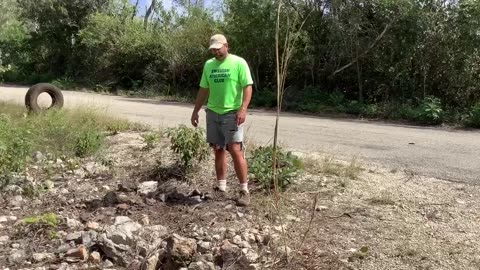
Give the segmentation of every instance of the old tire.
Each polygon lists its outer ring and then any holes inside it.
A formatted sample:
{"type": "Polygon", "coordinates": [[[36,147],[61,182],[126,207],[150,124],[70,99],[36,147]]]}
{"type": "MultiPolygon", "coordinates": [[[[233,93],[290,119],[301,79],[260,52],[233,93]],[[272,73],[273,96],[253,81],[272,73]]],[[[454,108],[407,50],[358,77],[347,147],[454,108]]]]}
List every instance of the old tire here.
{"type": "Polygon", "coordinates": [[[44,93],[48,93],[52,100],[52,105],[47,109],[62,109],[64,102],[63,95],[60,89],[55,86],[51,84],[45,83],[40,83],[32,86],[27,92],[25,98],[25,104],[28,110],[31,112],[37,113],[42,111],[42,108],[38,104],[38,98],[40,94],[44,93]]]}

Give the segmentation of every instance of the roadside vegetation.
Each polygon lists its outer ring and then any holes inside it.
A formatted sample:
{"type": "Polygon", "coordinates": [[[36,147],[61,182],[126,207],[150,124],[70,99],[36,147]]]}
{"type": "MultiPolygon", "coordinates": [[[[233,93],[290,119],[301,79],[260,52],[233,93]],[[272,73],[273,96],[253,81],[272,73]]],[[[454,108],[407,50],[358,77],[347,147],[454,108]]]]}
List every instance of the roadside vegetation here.
{"type": "Polygon", "coordinates": [[[102,115],[99,111],[90,109],[58,110],[50,110],[40,114],[29,114],[26,108],[15,104],[0,102],[0,186],[7,185],[14,174],[20,174],[25,171],[26,166],[36,159],[42,159],[41,155],[48,153],[51,159],[58,158],[66,159],[80,158],[97,154],[101,151],[104,144],[105,136],[128,130],[140,130],[145,128],[141,125],[130,123],[126,121],[102,115]]]}

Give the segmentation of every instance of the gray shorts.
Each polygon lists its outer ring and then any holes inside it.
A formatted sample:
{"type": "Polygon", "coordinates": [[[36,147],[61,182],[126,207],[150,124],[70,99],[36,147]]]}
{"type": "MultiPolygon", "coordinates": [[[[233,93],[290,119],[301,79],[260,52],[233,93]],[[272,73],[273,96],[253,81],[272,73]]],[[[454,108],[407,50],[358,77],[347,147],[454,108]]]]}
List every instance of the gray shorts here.
{"type": "Polygon", "coordinates": [[[212,145],[216,145],[221,148],[226,149],[228,144],[235,143],[243,143],[243,127],[236,124],[236,111],[229,112],[225,114],[218,114],[212,110],[206,109],[206,124],[207,142],[212,145]]]}

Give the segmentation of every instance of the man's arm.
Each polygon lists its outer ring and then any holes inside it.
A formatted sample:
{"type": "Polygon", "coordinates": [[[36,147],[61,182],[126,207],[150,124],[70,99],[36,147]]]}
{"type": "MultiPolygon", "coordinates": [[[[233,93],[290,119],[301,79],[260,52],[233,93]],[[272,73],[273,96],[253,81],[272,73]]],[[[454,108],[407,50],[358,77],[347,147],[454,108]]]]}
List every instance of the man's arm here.
{"type": "Polygon", "coordinates": [[[200,88],[198,93],[197,96],[194,109],[192,113],[191,120],[192,125],[195,127],[197,127],[199,122],[199,115],[198,113],[204,104],[209,94],[209,89],[205,88],[200,88]]]}
{"type": "Polygon", "coordinates": [[[252,94],[252,85],[247,85],[243,90],[243,98],[242,105],[237,113],[237,125],[240,125],[244,123],[246,118],[246,115],[249,104],[251,100],[252,94]]]}

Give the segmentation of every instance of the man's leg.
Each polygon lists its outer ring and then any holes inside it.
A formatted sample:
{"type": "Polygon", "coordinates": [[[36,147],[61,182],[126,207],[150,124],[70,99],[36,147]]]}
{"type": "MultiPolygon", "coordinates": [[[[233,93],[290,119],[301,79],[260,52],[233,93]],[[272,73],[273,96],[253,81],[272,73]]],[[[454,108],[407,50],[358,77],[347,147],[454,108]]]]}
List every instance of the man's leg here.
{"type": "Polygon", "coordinates": [[[247,177],[248,173],[248,169],[241,143],[230,143],[232,144],[228,144],[228,150],[230,153],[232,157],[236,174],[240,184],[246,184],[248,183],[248,179],[247,177]]]}
{"type": "Polygon", "coordinates": [[[250,203],[250,196],[248,188],[248,168],[244,153],[242,147],[242,143],[232,143],[228,145],[228,150],[232,157],[236,174],[238,178],[240,186],[240,196],[237,201],[237,206],[248,206],[250,203]]]}
{"type": "Polygon", "coordinates": [[[213,144],[213,148],[215,157],[215,167],[217,183],[217,187],[222,191],[226,191],[226,181],[227,167],[227,163],[226,150],[213,144]]]}

